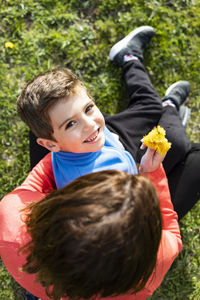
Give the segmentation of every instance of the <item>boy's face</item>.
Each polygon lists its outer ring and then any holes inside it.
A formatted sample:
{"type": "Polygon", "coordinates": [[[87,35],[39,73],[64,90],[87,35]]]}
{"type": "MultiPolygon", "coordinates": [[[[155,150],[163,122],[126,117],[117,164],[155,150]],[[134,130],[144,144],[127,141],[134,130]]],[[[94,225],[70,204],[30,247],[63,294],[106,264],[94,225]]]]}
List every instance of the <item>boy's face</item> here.
{"type": "Polygon", "coordinates": [[[61,100],[55,105],[49,109],[49,114],[54,132],[53,135],[56,141],[54,144],[56,143],[55,147],[52,147],[51,151],[59,151],[79,153],[92,152],[97,151],[102,148],[105,142],[104,130],[105,124],[104,118],[100,111],[92,100],[87,94],[85,88],[78,86],[73,94],[66,99],[61,100]]]}

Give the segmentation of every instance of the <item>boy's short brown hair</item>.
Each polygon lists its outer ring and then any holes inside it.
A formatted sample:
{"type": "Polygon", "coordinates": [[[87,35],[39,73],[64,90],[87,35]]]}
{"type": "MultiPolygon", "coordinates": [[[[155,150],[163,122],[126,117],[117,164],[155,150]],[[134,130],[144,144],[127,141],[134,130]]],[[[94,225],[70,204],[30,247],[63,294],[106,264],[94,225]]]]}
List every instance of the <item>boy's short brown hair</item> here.
{"type": "Polygon", "coordinates": [[[75,88],[79,85],[83,86],[81,82],[76,75],[71,72],[68,68],[60,68],[44,73],[37,76],[25,86],[17,100],[17,109],[18,113],[21,118],[29,127],[34,134],[38,137],[50,139],[53,139],[53,130],[48,113],[48,109],[52,106],[58,101],[67,97],[74,92],[75,88]]]}
{"type": "Polygon", "coordinates": [[[158,248],[160,242],[162,225],[160,207],[155,188],[148,179],[140,175],[132,175],[116,170],[112,170],[86,175],[77,179],[61,190],[55,191],[39,202],[28,207],[26,222],[32,240],[21,250],[28,254],[26,263],[23,267],[23,271],[30,273],[36,273],[37,278],[46,288],[46,293],[54,299],[67,296],[71,299],[88,298],[101,295],[103,297],[124,294],[128,292],[135,293],[143,288],[155,268],[158,248]]]}

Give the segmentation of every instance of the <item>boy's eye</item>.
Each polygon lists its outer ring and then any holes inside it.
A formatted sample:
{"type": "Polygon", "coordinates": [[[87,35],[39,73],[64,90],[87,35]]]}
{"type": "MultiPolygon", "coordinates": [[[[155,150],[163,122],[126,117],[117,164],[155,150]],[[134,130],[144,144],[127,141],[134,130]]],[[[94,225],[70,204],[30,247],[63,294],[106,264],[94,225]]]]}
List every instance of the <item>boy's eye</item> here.
{"type": "Polygon", "coordinates": [[[66,129],[67,129],[71,127],[75,124],[75,121],[72,121],[68,122],[65,128],[66,129]]]}
{"type": "Polygon", "coordinates": [[[87,113],[88,112],[94,107],[94,104],[89,104],[91,105],[88,105],[85,112],[87,113]]]}

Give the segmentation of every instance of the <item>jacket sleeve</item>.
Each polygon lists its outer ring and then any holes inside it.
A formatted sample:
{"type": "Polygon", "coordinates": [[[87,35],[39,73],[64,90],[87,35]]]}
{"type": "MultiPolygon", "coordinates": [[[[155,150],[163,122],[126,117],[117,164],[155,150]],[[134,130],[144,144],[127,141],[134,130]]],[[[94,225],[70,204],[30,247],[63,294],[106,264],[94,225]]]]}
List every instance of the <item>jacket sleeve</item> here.
{"type": "Polygon", "coordinates": [[[0,229],[1,227],[0,236],[0,254],[1,258],[5,265],[8,271],[12,276],[21,286],[44,300],[49,299],[46,295],[43,287],[39,283],[35,282],[36,277],[35,274],[31,275],[21,271],[22,266],[26,263],[26,254],[18,254],[19,248],[23,246],[30,240],[30,235],[26,232],[26,228],[24,223],[22,214],[20,210],[24,208],[29,202],[36,202],[42,199],[46,195],[40,192],[22,189],[18,189],[10,193],[3,198],[0,202],[0,229]]]}
{"type": "Polygon", "coordinates": [[[24,208],[27,204],[39,201],[55,188],[56,190],[51,161],[51,155],[49,153],[41,160],[29,174],[23,183],[12,192],[4,196],[0,203],[0,256],[10,274],[14,277],[16,281],[29,291],[43,299],[49,299],[46,295],[44,290],[39,283],[35,283],[35,275],[26,274],[20,270],[26,260],[26,255],[18,255],[18,251],[27,241],[28,243],[30,236],[26,233],[26,229],[22,219],[20,210],[24,208]]]}
{"type": "Polygon", "coordinates": [[[43,300],[49,299],[46,295],[43,287],[39,283],[35,282],[35,275],[27,274],[21,271],[20,268],[26,263],[26,256],[22,254],[18,255],[18,250],[29,241],[30,238],[25,227],[20,210],[24,208],[27,204],[39,201],[54,189],[56,189],[53,173],[51,159],[51,154],[49,153],[41,160],[29,174],[23,183],[13,191],[5,196],[3,198],[0,202],[0,255],[8,271],[15,279],[18,283],[38,297],[42,297],[43,300]]]}
{"type": "Polygon", "coordinates": [[[154,291],[161,283],[165,275],[169,269],[172,264],[174,260],[178,255],[182,249],[182,244],[180,232],[178,222],[178,218],[177,214],[174,210],[168,186],[168,181],[162,164],[155,172],[145,174],[153,183],[157,191],[159,199],[162,218],[162,234],[157,256],[157,262],[155,270],[150,278],[146,287],[148,291],[150,296],[154,291]]]}
{"type": "Polygon", "coordinates": [[[15,191],[19,189],[24,189],[33,191],[37,191],[43,193],[48,193],[54,189],[56,189],[56,187],[53,172],[51,158],[51,153],[48,153],[32,170],[27,177],[24,182],[20,186],[15,189],[15,191]]]}

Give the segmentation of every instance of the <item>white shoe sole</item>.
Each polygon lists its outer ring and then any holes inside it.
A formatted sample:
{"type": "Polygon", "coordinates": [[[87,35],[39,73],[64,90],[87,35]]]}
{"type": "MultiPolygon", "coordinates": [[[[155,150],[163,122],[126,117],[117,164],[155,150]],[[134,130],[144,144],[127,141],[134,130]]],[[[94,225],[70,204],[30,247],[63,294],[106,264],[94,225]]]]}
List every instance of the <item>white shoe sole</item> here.
{"type": "Polygon", "coordinates": [[[183,81],[178,81],[174,83],[166,90],[165,96],[169,96],[168,95],[174,87],[175,87],[181,82],[183,81]]]}
{"type": "Polygon", "coordinates": [[[142,26],[137,28],[131,32],[121,40],[114,45],[111,49],[109,55],[109,59],[112,60],[113,60],[117,53],[122,49],[126,47],[128,43],[133,37],[139,33],[144,30],[150,30],[155,32],[155,30],[150,26],[142,26]]]}
{"type": "Polygon", "coordinates": [[[191,112],[190,108],[186,107],[186,111],[184,117],[181,121],[182,121],[182,125],[186,128],[188,123],[190,119],[191,112]]]}
{"type": "MultiPolygon", "coordinates": [[[[167,96],[171,93],[172,89],[176,87],[178,85],[179,85],[180,82],[185,82],[183,81],[178,81],[174,83],[166,90],[165,95],[166,96],[167,96]]],[[[183,105],[187,100],[187,96],[185,100],[181,105],[183,105]]]]}

